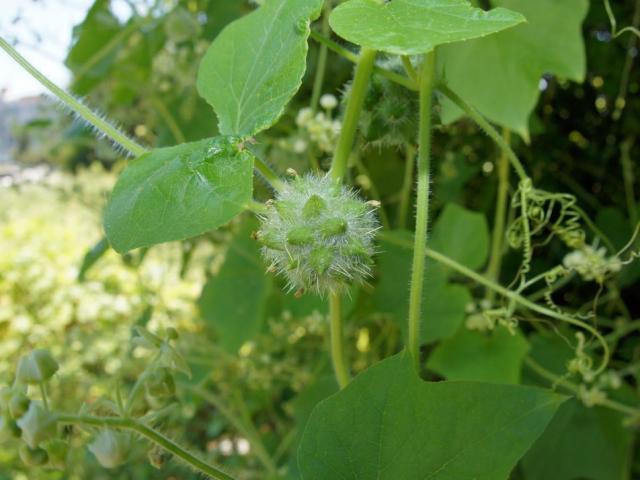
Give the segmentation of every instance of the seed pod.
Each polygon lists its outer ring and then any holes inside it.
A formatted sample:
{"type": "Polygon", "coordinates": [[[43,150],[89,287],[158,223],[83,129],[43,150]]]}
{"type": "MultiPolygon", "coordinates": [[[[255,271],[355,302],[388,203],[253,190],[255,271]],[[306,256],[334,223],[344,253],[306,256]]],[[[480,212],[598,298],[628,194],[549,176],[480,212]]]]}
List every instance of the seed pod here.
{"type": "Polygon", "coordinates": [[[93,453],[100,464],[105,468],[115,468],[125,463],[131,446],[130,436],[126,433],[115,431],[111,429],[104,429],[97,435],[87,448],[93,453]]]}
{"type": "Polygon", "coordinates": [[[32,401],[26,413],[16,422],[22,432],[22,438],[30,447],[35,448],[41,443],[56,436],[57,430],[56,426],[57,422],[55,415],[41,407],[38,402],[32,401]]]}
{"type": "Polygon", "coordinates": [[[290,291],[314,291],[320,294],[345,290],[351,283],[362,283],[370,274],[374,250],[374,238],[378,225],[375,215],[375,207],[364,202],[350,189],[338,184],[327,176],[306,175],[293,178],[281,190],[273,205],[262,218],[261,230],[256,234],[263,247],[262,251],[271,268],[287,279],[290,291]]]}
{"type": "Polygon", "coordinates": [[[27,445],[22,445],[19,450],[19,454],[22,461],[28,466],[41,466],[46,464],[48,460],[48,456],[47,452],[43,449],[38,447],[32,448],[27,445]]]}
{"type": "Polygon", "coordinates": [[[51,378],[57,371],[59,366],[48,350],[41,349],[37,349],[20,358],[17,369],[16,377],[19,382],[26,384],[39,384],[51,378]]]}

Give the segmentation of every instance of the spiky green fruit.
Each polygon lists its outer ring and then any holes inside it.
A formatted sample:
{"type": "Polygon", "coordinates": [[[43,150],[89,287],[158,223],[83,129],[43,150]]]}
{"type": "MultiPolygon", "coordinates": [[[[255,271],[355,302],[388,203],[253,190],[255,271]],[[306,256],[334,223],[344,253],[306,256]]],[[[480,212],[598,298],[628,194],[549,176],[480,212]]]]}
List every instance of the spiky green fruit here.
{"type": "Polygon", "coordinates": [[[283,187],[265,215],[261,219],[261,229],[257,234],[265,258],[270,264],[269,270],[278,272],[286,278],[290,290],[312,291],[322,295],[331,292],[340,292],[352,284],[362,283],[370,275],[375,251],[374,238],[379,225],[375,213],[375,207],[360,199],[353,190],[337,183],[326,176],[308,175],[294,178],[283,187]]]}

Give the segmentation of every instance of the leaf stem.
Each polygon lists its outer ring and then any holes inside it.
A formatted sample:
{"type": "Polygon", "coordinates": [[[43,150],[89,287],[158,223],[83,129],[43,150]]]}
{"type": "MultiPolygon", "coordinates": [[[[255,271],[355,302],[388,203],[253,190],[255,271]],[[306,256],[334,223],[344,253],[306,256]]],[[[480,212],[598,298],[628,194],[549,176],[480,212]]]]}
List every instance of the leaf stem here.
{"type": "Polygon", "coordinates": [[[111,417],[100,417],[84,415],[60,415],[57,420],[63,423],[86,425],[101,427],[109,427],[113,428],[133,431],[141,435],[170,453],[179,458],[189,465],[195,470],[216,480],[234,480],[233,478],[221,470],[201,460],[167,437],[153,429],[134,419],[129,418],[111,417]]]}
{"type": "Polygon", "coordinates": [[[419,143],[417,177],[417,203],[416,222],[410,291],[408,326],[408,347],[416,366],[419,366],[420,329],[425,263],[425,256],[429,215],[430,179],[431,122],[432,110],[432,100],[435,75],[435,51],[425,54],[419,77],[420,83],[419,101],[420,109],[420,115],[418,139],[419,143]]]}
{"type": "Polygon", "coordinates": [[[374,50],[362,47],[360,57],[356,66],[353,83],[350,90],[342,127],[337,143],[336,148],[332,162],[330,174],[335,181],[340,182],[346,173],[348,161],[353,145],[360,115],[364,102],[366,92],[372,72],[377,52],[374,50]]]}
{"type": "Polygon", "coordinates": [[[284,183],[270,167],[262,160],[257,156],[255,156],[254,167],[264,178],[275,190],[280,191],[284,187],[284,183]]]}
{"type": "Polygon", "coordinates": [[[338,384],[341,389],[347,386],[350,380],[350,375],[344,358],[343,335],[341,308],[341,296],[337,293],[331,293],[329,297],[330,323],[330,330],[331,354],[334,371],[338,384]]]}
{"type": "Polygon", "coordinates": [[[448,98],[476,122],[476,123],[498,146],[502,150],[509,160],[514,168],[521,181],[529,178],[521,162],[511,147],[494,127],[473,107],[468,104],[447,86],[443,84],[439,84],[437,89],[448,98]]]}
{"type": "Polygon", "coordinates": [[[139,156],[148,151],[97,114],[70,94],[53,83],[30,63],[5,40],[4,38],[0,37],[0,47],[20,65],[27,72],[44,86],[63,103],[77,114],[83,119],[123,148],[135,156],[139,156]]]}
{"type": "MultiPolygon", "coordinates": [[[[502,150],[498,161],[498,182],[494,224],[492,238],[491,252],[489,262],[487,269],[487,277],[494,282],[498,281],[500,273],[502,261],[504,243],[509,185],[509,160],[504,150],[502,150]]],[[[503,138],[506,144],[510,144],[511,132],[507,129],[503,129],[503,138]]],[[[490,288],[487,293],[487,299],[493,302],[496,293],[490,288]]]]}

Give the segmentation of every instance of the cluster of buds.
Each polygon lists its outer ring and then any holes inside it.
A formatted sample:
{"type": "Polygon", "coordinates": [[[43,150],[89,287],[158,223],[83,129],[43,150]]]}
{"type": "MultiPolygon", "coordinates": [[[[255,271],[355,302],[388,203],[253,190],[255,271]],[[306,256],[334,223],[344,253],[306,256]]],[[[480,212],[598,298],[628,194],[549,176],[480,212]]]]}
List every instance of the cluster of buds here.
{"type": "Polygon", "coordinates": [[[587,281],[595,281],[601,285],[607,277],[620,271],[622,265],[619,259],[615,256],[607,257],[605,247],[597,249],[591,246],[586,245],[581,248],[573,251],[566,255],[563,260],[564,267],[579,274],[581,278],[587,281]]]}
{"type": "MultiPolygon", "coordinates": [[[[329,94],[321,96],[320,104],[325,111],[315,113],[309,108],[305,108],[300,110],[296,118],[296,124],[304,133],[311,143],[315,145],[322,153],[330,153],[334,150],[342,125],[340,121],[332,118],[332,112],[338,105],[338,101],[335,96],[329,94]]],[[[294,145],[296,152],[301,154],[306,148],[306,141],[300,138],[294,145]]]]}
{"type": "Polygon", "coordinates": [[[296,176],[283,187],[274,201],[268,201],[268,212],[261,217],[261,227],[255,236],[263,247],[263,255],[270,265],[269,270],[280,274],[286,278],[290,289],[301,293],[310,290],[322,295],[342,291],[350,285],[364,282],[370,275],[375,251],[374,238],[379,227],[375,214],[376,204],[361,200],[354,191],[334,181],[327,176],[306,175],[302,177],[296,176]]]}
{"type": "Polygon", "coordinates": [[[65,464],[68,448],[67,443],[57,438],[57,416],[46,407],[46,397],[43,396],[42,402],[33,400],[27,395],[29,386],[39,386],[44,395],[45,385],[58,370],[58,364],[47,350],[37,349],[20,358],[17,369],[15,383],[10,387],[5,387],[0,390],[0,431],[3,438],[18,438],[24,442],[19,451],[20,456],[24,463],[30,466],[46,466],[50,468],[63,469],[65,464]]]}

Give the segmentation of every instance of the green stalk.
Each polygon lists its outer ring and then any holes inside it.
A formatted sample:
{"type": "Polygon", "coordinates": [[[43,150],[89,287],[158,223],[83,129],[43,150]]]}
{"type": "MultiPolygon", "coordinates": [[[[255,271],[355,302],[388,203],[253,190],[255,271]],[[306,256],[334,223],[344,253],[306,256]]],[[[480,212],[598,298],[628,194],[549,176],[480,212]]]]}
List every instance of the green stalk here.
{"type": "Polygon", "coordinates": [[[411,195],[413,184],[413,176],[416,150],[414,146],[408,143],[407,142],[405,149],[406,154],[405,165],[405,169],[398,216],[398,228],[405,229],[407,225],[407,221],[409,213],[411,195]]]}
{"type": "MultiPolygon", "coordinates": [[[[321,42],[318,57],[310,105],[313,112],[317,111],[319,101],[322,91],[325,76],[328,53],[328,46],[321,42]]],[[[325,3],[322,21],[322,34],[324,37],[328,37],[330,33],[329,17],[331,12],[331,1],[324,2],[325,3]]]]}
{"type": "Polygon", "coordinates": [[[341,131],[337,143],[333,159],[330,173],[333,179],[338,182],[342,181],[347,169],[348,160],[352,149],[360,115],[364,102],[366,92],[372,72],[377,51],[363,47],[355,71],[354,78],[346,108],[341,131]]]}
{"type": "MultiPolygon", "coordinates": [[[[347,170],[348,161],[352,150],[359,119],[369,81],[372,73],[377,51],[362,47],[355,71],[353,83],[349,95],[342,127],[333,158],[330,173],[335,182],[341,182],[347,170]]],[[[343,389],[349,382],[350,376],[345,359],[342,335],[341,298],[339,293],[331,293],[329,297],[331,342],[331,353],[334,370],[339,386],[343,389]]]]}
{"type": "Polygon", "coordinates": [[[333,366],[337,382],[341,389],[347,386],[350,380],[350,376],[344,356],[343,336],[343,332],[341,310],[341,295],[333,293],[329,296],[330,318],[330,330],[331,354],[333,366]]]}
{"type": "MultiPolygon", "coordinates": [[[[502,261],[505,231],[507,204],[509,185],[509,160],[503,149],[498,162],[498,183],[494,225],[492,236],[492,242],[490,258],[487,270],[487,277],[493,281],[498,281],[500,273],[502,261]]],[[[505,143],[509,144],[511,135],[509,129],[504,129],[503,136],[505,143]]],[[[487,297],[492,302],[495,296],[493,290],[489,290],[487,297]]]]}
{"type": "Polygon", "coordinates": [[[445,85],[441,84],[436,88],[462,110],[494,141],[507,157],[515,170],[521,181],[529,178],[521,162],[511,147],[503,138],[500,134],[476,109],[469,105],[459,96],[445,85]]]}
{"type": "Polygon", "coordinates": [[[201,460],[167,437],[153,429],[131,418],[109,417],[99,417],[83,415],[59,415],[58,421],[64,423],[86,425],[98,427],[109,427],[118,429],[134,431],[167,451],[183,461],[197,471],[215,480],[233,480],[235,479],[221,470],[201,460]]]}
{"type": "Polygon", "coordinates": [[[419,364],[420,326],[425,264],[425,256],[429,215],[431,128],[432,100],[435,74],[435,51],[425,54],[419,77],[420,82],[419,103],[420,107],[418,168],[416,227],[415,231],[409,305],[408,330],[408,348],[417,367],[419,364]]]}
{"type": "Polygon", "coordinates": [[[280,190],[284,187],[284,183],[273,171],[266,163],[256,156],[254,162],[254,167],[265,179],[275,190],[280,190]]]}
{"type": "Polygon", "coordinates": [[[0,47],[10,56],[26,71],[34,78],[47,88],[51,93],[83,119],[123,148],[135,156],[139,156],[146,153],[146,149],[128,137],[114,126],[96,114],[89,108],[83,104],[66,91],[62,89],[52,82],[31,64],[7,42],[4,38],[0,37],[0,47]]]}

